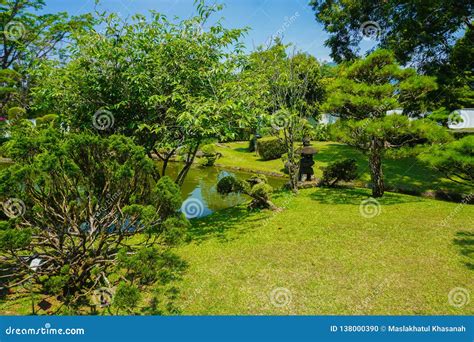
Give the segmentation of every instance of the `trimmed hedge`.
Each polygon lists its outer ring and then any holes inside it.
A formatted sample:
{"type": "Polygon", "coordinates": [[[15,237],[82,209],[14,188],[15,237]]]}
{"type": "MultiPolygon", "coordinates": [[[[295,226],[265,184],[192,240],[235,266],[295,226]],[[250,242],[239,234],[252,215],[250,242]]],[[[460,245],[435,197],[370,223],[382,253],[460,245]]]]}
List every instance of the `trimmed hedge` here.
{"type": "Polygon", "coordinates": [[[281,139],[272,137],[262,138],[257,141],[257,150],[259,154],[263,160],[272,160],[280,158],[286,151],[285,147],[281,139]]]}
{"type": "Polygon", "coordinates": [[[334,186],[340,181],[344,181],[348,182],[353,180],[357,178],[357,164],[355,159],[349,158],[338,160],[330,163],[327,167],[323,169],[323,176],[321,181],[321,185],[330,186],[334,186]]]}

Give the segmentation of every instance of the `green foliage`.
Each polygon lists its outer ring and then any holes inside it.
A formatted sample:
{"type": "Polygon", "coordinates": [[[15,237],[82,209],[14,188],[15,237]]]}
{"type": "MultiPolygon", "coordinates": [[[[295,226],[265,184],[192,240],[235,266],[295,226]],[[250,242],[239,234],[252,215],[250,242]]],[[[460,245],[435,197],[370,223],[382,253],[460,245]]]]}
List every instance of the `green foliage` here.
{"type": "Polygon", "coordinates": [[[217,184],[217,191],[219,194],[226,195],[231,193],[234,192],[238,193],[239,192],[243,192],[245,187],[242,183],[243,182],[239,180],[233,176],[226,176],[222,178],[221,178],[217,184]]]}
{"type": "MultiPolygon", "coordinates": [[[[4,252],[7,251],[15,251],[23,249],[30,245],[32,237],[32,233],[33,233],[31,229],[24,229],[20,231],[13,229],[5,229],[0,231],[0,251],[4,252]]],[[[5,226],[5,224],[2,225],[5,226]]]]}
{"type": "Polygon", "coordinates": [[[113,306],[119,309],[124,310],[128,312],[132,312],[137,306],[141,298],[141,294],[139,288],[124,282],[121,282],[118,286],[113,299],[113,306]]]}
{"type": "Polygon", "coordinates": [[[19,106],[21,105],[21,75],[18,71],[11,69],[0,69],[0,115],[6,115],[8,108],[19,106]]]}
{"type": "Polygon", "coordinates": [[[331,138],[329,125],[320,124],[315,127],[314,126],[313,135],[313,140],[320,141],[329,141],[331,138]]]}
{"type": "Polygon", "coordinates": [[[189,227],[189,223],[180,217],[170,217],[164,221],[163,226],[162,236],[165,243],[169,245],[177,245],[186,240],[188,236],[187,233],[189,227]]]}
{"type": "Polygon", "coordinates": [[[443,145],[439,145],[435,146],[426,153],[420,155],[420,159],[426,162],[444,174],[450,179],[455,182],[472,186],[474,186],[474,135],[469,135],[459,140],[443,145]]]}
{"type": "MultiPolygon", "coordinates": [[[[271,192],[272,194],[273,189],[270,185],[262,182],[262,183],[255,184],[251,189],[250,196],[255,199],[255,198],[259,198],[259,203],[263,202],[265,203],[270,200],[271,192]]],[[[258,205],[257,208],[259,207],[258,205]]]]}
{"type": "Polygon", "coordinates": [[[66,65],[44,65],[40,72],[43,82],[35,90],[37,105],[41,110],[63,114],[70,129],[92,129],[97,132],[93,125],[95,113],[104,113],[113,119],[113,125],[97,133],[104,135],[119,133],[134,137],[136,142],[144,147],[149,154],[154,153],[165,162],[160,177],[166,174],[166,163],[179,151],[183,154],[185,163],[176,180],[178,184],[182,183],[201,144],[210,138],[225,139],[236,135],[235,127],[244,126],[250,115],[245,99],[234,95],[241,85],[237,78],[244,59],[240,40],[246,29],[226,29],[219,20],[212,20],[212,16],[221,10],[222,6],[208,6],[200,2],[197,16],[181,20],[172,20],[157,12],[151,12],[149,16],[137,15],[125,23],[115,15],[100,17],[100,30],[75,35],[73,43],[69,46],[71,57],[66,65]]]}
{"type": "Polygon", "coordinates": [[[354,63],[340,67],[338,76],[329,84],[327,89],[328,97],[323,107],[324,111],[332,113],[343,118],[354,118],[359,119],[381,117],[386,116],[386,111],[400,108],[404,108],[404,114],[415,116],[425,111],[427,104],[425,100],[428,92],[436,89],[436,83],[433,77],[416,75],[415,70],[407,68],[403,69],[396,62],[392,52],[385,50],[377,50],[365,58],[356,60],[354,63]]]}
{"type": "Polygon", "coordinates": [[[202,158],[202,165],[205,166],[213,166],[220,155],[217,152],[214,144],[208,144],[201,147],[201,152],[203,153],[202,158]]]}
{"type": "Polygon", "coordinates": [[[255,174],[245,181],[239,180],[233,176],[227,176],[220,179],[217,185],[217,190],[219,194],[226,195],[232,193],[243,193],[251,197],[252,201],[249,205],[249,209],[269,209],[275,210],[277,209],[270,200],[273,189],[268,183],[266,176],[255,174]]]}
{"type": "Polygon", "coordinates": [[[259,48],[250,55],[248,63],[242,74],[241,82],[244,84],[246,92],[252,93],[253,106],[257,112],[256,119],[260,116],[270,115],[280,109],[280,105],[275,104],[275,87],[289,86],[289,83],[298,83],[303,82],[307,87],[306,91],[298,101],[303,116],[317,118],[319,114],[319,105],[324,96],[324,88],[322,82],[322,68],[316,58],[308,54],[302,53],[297,53],[291,56],[286,51],[289,46],[284,45],[279,40],[268,49],[259,48]],[[294,75],[290,76],[290,67],[293,74],[294,75]]]}
{"type": "Polygon", "coordinates": [[[472,17],[473,7],[472,2],[467,1],[445,0],[416,1],[402,4],[396,0],[388,0],[381,3],[377,1],[364,1],[360,0],[346,1],[312,0],[310,3],[315,11],[317,20],[324,25],[325,30],[330,34],[325,43],[331,48],[331,56],[337,63],[354,59],[360,51],[359,44],[364,37],[362,30],[368,27],[368,22],[376,31],[373,38],[376,42],[377,46],[393,50],[398,60],[405,64],[411,61],[421,66],[426,66],[442,59],[449,53],[452,46],[452,42],[456,40],[458,32],[467,26],[471,26],[469,17],[472,17]]]}
{"type": "Polygon", "coordinates": [[[290,178],[290,188],[297,193],[297,181],[298,173],[297,154],[295,150],[295,142],[301,140],[311,132],[311,125],[307,122],[310,118],[318,120],[320,113],[320,104],[324,97],[323,69],[317,60],[312,56],[302,53],[296,53],[288,55],[287,50],[290,46],[284,46],[278,38],[273,45],[265,50],[261,49],[251,55],[249,66],[243,74],[248,76],[248,90],[257,93],[258,102],[267,126],[272,128],[273,134],[281,137],[281,142],[278,146],[272,146],[266,149],[262,158],[267,160],[280,158],[282,154],[287,153],[287,167],[290,178]]]}
{"type": "Polygon", "coordinates": [[[357,178],[357,164],[355,159],[349,158],[344,158],[346,159],[337,160],[333,162],[329,163],[329,165],[323,169],[323,176],[321,180],[322,185],[332,186],[336,185],[339,181],[343,181],[348,182],[353,180],[357,178]]]}
{"type": "Polygon", "coordinates": [[[156,202],[161,204],[158,209],[161,216],[166,217],[171,216],[179,210],[182,202],[181,194],[179,188],[173,181],[170,177],[166,176],[160,179],[157,183],[155,190],[156,202]]]}
{"type": "Polygon", "coordinates": [[[384,185],[382,165],[382,156],[387,149],[420,143],[445,141],[449,140],[449,135],[446,130],[429,120],[420,120],[410,121],[407,115],[416,116],[422,113],[426,107],[426,94],[436,88],[436,84],[433,78],[416,74],[415,70],[407,68],[403,69],[396,62],[392,52],[385,50],[377,50],[365,58],[357,60],[352,64],[342,66],[339,70],[339,75],[328,87],[328,96],[323,108],[327,111],[343,118],[333,126],[332,131],[339,140],[356,147],[368,153],[371,172],[373,196],[378,198],[384,194],[384,185]],[[393,115],[387,116],[387,111],[396,109],[401,107],[405,109],[403,115],[393,115]]]}
{"type": "Polygon", "coordinates": [[[120,269],[126,269],[126,277],[132,282],[138,282],[143,285],[152,283],[157,280],[159,268],[157,261],[161,258],[160,252],[155,247],[141,248],[136,254],[127,254],[126,250],[122,250],[118,257],[118,262],[117,267],[120,269]]]}
{"type": "Polygon", "coordinates": [[[474,30],[471,26],[465,32],[464,36],[457,41],[452,48],[446,61],[431,64],[427,66],[427,72],[436,76],[440,88],[430,94],[430,100],[434,102],[437,106],[446,108],[448,112],[463,108],[470,108],[474,102],[474,86],[473,88],[474,77],[472,65],[472,60],[474,60],[474,30]]]}
{"type": "Polygon", "coordinates": [[[43,276],[41,280],[44,281],[43,286],[45,292],[51,295],[54,295],[58,293],[62,293],[63,289],[67,286],[70,278],[69,273],[70,273],[70,269],[69,265],[66,265],[61,268],[59,275],[49,276],[43,276]]]}
{"type": "Polygon", "coordinates": [[[130,259],[126,265],[124,275],[131,282],[136,281],[140,287],[151,286],[150,282],[159,279],[164,267],[175,267],[164,261],[159,268],[154,268],[170,246],[181,239],[187,228],[185,220],[179,212],[181,200],[179,187],[167,177],[156,180],[154,161],[148,158],[143,147],[136,145],[130,138],[119,135],[104,137],[88,133],[68,133],[49,128],[37,129],[20,121],[12,130],[12,138],[4,147],[6,155],[14,160],[14,164],[0,172],[0,192],[4,198],[18,198],[24,201],[27,209],[23,216],[9,220],[10,228],[0,231],[1,252],[8,264],[17,265],[14,270],[16,278],[26,277],[30,272],[28,265],[20,261],[21,255],[30,254],[33,249],[38,257],[49,261],[40,267],[41,276],[47,276],[50,282],[40,282],[46,292],[63,288],[57,297],[69,307],[83,302],[94,290],[93,286],[114,286],[119,280],[111,277],[119,260],[116,253],[123,248],[130,259]],[[68,265],[70,271],[65,277],[63,265],[68,265]],[[47,241],[64,241],[59,244],[51,244],[47,241]],[[160,251],[154,250],[152,246],[160,246],[160,251]],[[30,227],[37,227],[32,235],[30,227]]]}
{"type": "Polygon", "coordinates": [[[59,128],[59,124],[60,124],[59,120],[59,116],[55,114],[48,114],[41,117],[36,118],[36,124],[38,128],[45,128],[50,127],[59,128]]]}
{"type": "Polygon", "coordinates": [[[24,108],[18,107],[12,107],[7,111],[7,115],[8,119],[14,121],[27,118],[26,117],[26,111],[24,108]]]}
{"type": "Polygon", "coordinates": [[[341,120],[335,123],[331,129],[331,133],[337,140],[358,148],[366,152],[370,152],[371,146],[373,139],[384,141],[383,150],[385,152],[391,149],[397,149],[406,146],[414,147],[416,144],[433,143],[441,143],[449,141],[452,139],[448,131],[430,120],[425,119],[411,120],[407,117],[403,115],[392,115],[379,118],[358,120],[341,120]]]}
{"type": "Polygon", "coordinates": [[[280,158],[286,151],[283,141],[279,138],[271,137],[268,137],[257,140],[257,150],[259,154],[263,160],[271,160],[280,158]]]}
{"type": "Polygon", "coordinates": [[[87,14],[76,16],[69,16],[66,12],[48,13],[44,12],[45,0],[2,0],[0,4],[0,38],[2,42],[0,46],[0,114],[4,114],[8,108],[17,106],[32,109],[30,91],[44,80],[34,74],[39,65],[49,58],[59,61],[67,57],[63,43],[69,40],[74,32],[84,30],[93,25],[94,21],[91,14],[87,14]]]}

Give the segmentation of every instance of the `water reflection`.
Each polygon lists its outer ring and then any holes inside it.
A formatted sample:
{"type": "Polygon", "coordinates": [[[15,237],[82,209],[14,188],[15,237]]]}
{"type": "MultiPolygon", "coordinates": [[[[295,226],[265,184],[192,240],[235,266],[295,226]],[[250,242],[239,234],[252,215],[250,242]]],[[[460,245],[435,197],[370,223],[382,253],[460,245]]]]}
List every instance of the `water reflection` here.
{"type": "MultiPolygon", "coordinates": [[[[229,175],[233,175],[240,179],[246,179],[252,174],[238,171],[228,171],[213,167],[192,167],[189,172],[182,187],[182,194],[183,200],[195,199],[201,202],[203,207],[198,217],[203,217],[211,214],[216,211],[235,206],[249,200],[248,196],[241,194],[232,194],[224,196],[217,193],[216,184],[223,177],[229,175]]],[[[284,178],[276,178],[268,177],[269,184],[276,189],[284,185],[286,181],[284,178]]],[[[179,165],[174,163],[168,166],[167,175],[173,177],[179,172],[179,165]]]]}

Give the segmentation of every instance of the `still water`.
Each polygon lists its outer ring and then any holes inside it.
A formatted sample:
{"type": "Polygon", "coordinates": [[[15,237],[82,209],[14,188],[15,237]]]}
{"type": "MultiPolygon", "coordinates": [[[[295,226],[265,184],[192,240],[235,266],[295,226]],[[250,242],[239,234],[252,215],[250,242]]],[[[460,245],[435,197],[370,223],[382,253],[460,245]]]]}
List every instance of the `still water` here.
{"type": "MultiPolygon", "coordinates": [[[[249,197],[242,194],[232,194],[224,196],[217,193],[216,187],[218,180],[227,175],[233,175],[240,179],[246,179],[250,177],[250,173],[239,171],[228,171],[215,167],[204,167],[196,166],[191,168],[182,187],[182,195],[184,203],[188,205],[185,215],[189,218],[197,218],[207,216],[216,211],[231,207],[249,201],[249,197]]],[[[267,177],[270,185],[275,189],[282,187],[287,182],[285,178],[267,177]]],[[[174,179],[180,168],[180,164],[171,162],[168,166],[167,175],[174,179]]],[[[10,164],[4,164],[0,163],[0,170],[10,164]]]]}
{"type": "MultiPolygon", "coordinates": [[[[223,177],[229,175],[233,175],[239,179],[246,179],[250,177],[250,173],[239,171],[231,171],[225,170],[215,167],[196,167],[191,168],[182,187],[183,206],[182,210],[188,218],[194,218],[203,217],[211,214],[216,211],[238,205],[249,200],[248,196],[240,194],[221,195],[217,193],[217,182],[223,177]]],[[[287,182],[285,178],[267,177],[270,185],[275,189],[282,187],[287,182]]],[[[173,178],[178,171],[180,164],[173,163],[168,166],[167,174],[173,178]]]]}

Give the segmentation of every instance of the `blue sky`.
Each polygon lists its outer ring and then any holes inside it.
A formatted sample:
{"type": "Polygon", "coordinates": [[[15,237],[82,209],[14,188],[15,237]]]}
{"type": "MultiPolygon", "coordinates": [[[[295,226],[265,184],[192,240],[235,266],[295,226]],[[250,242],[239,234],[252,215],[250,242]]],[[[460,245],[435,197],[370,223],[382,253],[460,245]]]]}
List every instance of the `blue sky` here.
{"type": "MultiPolygon", "coordinates": [[[[248,26],[252,29],[245,38],[244,42],[249,50],[265,42],[274,35],[281,31],[285,43],[293,43],[299,50],[307,52],[322,60],[330,61],[329,49],[323,45],[327,35],[320,24],[315,21],[314,12],[308,4],[310,0],[216,0],[226,5],[220,15],[224,18],[224,26],[231,28],[239,28],[248,26]]],[[[169,17],[179,16],[181,18],[187,18],[195,14],[193,0],[101,0],[101,8],[109,11],[118,12],[123,18],[136,13],[146,14],[150,9],[163,13],[169,17]]],[[[45,12],[67,11],[71,14],[78,14],[94,11],[94,0],[46,0],[45,12]]]]}

